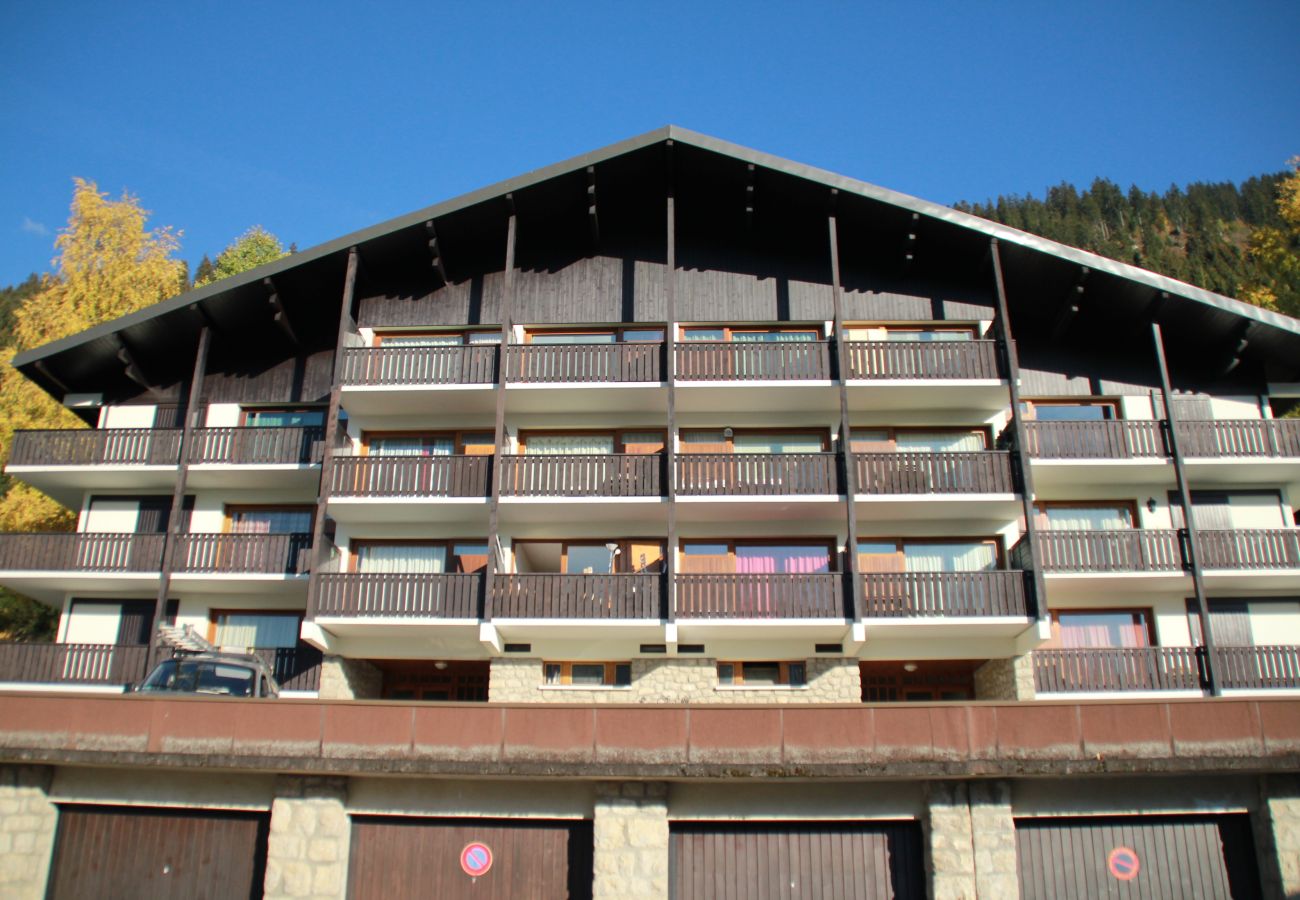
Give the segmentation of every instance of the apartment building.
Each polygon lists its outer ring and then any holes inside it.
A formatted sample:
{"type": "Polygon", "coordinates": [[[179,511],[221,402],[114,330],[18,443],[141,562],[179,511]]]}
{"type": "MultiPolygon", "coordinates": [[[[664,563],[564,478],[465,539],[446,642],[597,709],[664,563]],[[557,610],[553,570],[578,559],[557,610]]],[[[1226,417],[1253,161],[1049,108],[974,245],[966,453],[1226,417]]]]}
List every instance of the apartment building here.
{"type": "Polygon", "coordinates": [[[1300,321],[883,189],[670,127],[399,218],[18,356],[14,365],[87,421],[85,430],[17,433],[6,471],[79,512],[75,534],[0,536],[0,583],[62,610],[55,643],[0,645],[0,811],[16,822],[3,875],[20,897],[214,888],[219,895],[412,896],[1285,896],[1300,889],[1300,528],[1300,321]],[[186,626],[212,643],[259,653],[283,687],[278,701],[122,695],[160,656],[158,626],[186,626]],[[111,840],[138,848],[105,856],[111,840]]]}

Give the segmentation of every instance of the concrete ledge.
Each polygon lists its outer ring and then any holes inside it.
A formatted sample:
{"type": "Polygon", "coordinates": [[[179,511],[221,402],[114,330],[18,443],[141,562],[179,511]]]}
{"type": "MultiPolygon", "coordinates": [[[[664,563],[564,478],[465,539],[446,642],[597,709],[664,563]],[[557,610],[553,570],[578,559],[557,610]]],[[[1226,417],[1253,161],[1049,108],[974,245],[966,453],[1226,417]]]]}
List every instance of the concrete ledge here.
{"type": "Polygon", "coordinates": [[[0,696],[0,762],[190,768],[308,773],[601,778],[962,778],[1085,774],[1272,773],[1300,770],[1300,700],[1287,698],[1005,703],[779,706],[417,704],[379,701],[245,700],[28,693],[0,696]]]}

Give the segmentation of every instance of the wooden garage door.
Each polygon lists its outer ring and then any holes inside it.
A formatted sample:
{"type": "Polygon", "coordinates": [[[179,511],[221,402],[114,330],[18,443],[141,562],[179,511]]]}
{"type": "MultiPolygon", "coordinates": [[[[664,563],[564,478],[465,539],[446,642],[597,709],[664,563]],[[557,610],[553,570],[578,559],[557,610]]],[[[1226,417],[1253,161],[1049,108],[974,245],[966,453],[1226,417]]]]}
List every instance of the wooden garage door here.
{"type": "Polygon", "coordinates": [[[761,822],[735,823],[701,822],[672,824],[670,848],[670,896],[678,900],[770,900],[778,898],[815,898],[819,900],[913,898],[924,897],[920,828],[912,823],[828,822],[761,822]]]}
{"type": "Polygon", "coordinates": [[[523,900],[527,898],[590,898],[592,889],[592,830],[590,821],[502,819],[448,819],[354,816],[348,874],[348,896],[353,900],[396,900],[421,898],[493,900],[523,900]],[[478,878],[472,878],[461,868],[460,855],[471,842],[482,842],[492,851],[491,869],[478,878]]]}
{"type": "Polygon", "coordinates": [[[52,900],[84,900],[88,898],[121,898],[125,900],[218,900],[262,897],[269,818],[266,814],[223,811],[60,805],[48,896],[52,900]]]}
{"type": "Polygon", "coordinates": [[[1258,874],[1248,816],[1244,815],[1212,816],[1157,816],[1021,819],[1015,821],[1022,897],[1026,900],[1067,897],[1112,898],[1141,898],[1145,900],[1181,900],[1185,898],[1251,898],[1259,896],[1258,874]]]}

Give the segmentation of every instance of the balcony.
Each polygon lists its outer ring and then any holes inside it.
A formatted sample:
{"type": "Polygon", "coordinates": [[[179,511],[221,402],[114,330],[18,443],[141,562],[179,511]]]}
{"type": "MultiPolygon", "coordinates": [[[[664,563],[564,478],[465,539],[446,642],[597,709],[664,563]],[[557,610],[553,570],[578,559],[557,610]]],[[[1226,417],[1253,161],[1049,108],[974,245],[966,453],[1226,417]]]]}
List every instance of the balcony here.
{"type": "MultiPolygon", "coordinates": [[[[35,643],[0,643],[0,684],[20,685],[24,684],[59,685],[73,691],[88,687],[119,688],[141,681],[147,675],[149,647],[141,645],[35,643]]],[[[254,650],[274,675],[282,691],[314,691],[318,689],[322,654],[314,648],[300,644],[293,648],[263,649],[254,650]]]]}
{"type": "Polygon", "coordinates": [[[947,452],[906,452],[862,452],[853,454],[858,494],[856,498],[859,518],[867,520],[897,520],[953,517],[1014,518],[1019,512],[1008,452],[1002,451],[947,452]]]}
{"type": "Polygon", "coordinates": [[[1178,428],[1180,448],[1186,458],[1255,457],[1300,459],[1300,420],[1257,420],[1180,421],[1178,428]]]}
{"type": "Polygon", "coordinates": [[[678,512],[683,521],[730,520],[740,513],[751,519],[785,520],[839,514],[841,489],[837,455],[833,453],[741,453],[719,454],[689,453],[676,456],[678,512]]]}
{"type": "Polygon", "coordinates": [[[525,344],[509,346],[506,357],[507,409],[511,414],[616,413],[634,409],[644,412],[667,412],[667,399],[664,343],[658,342],[627,342],[606,344],[525,344]]]}
{"type": "Polygon", "coordinates": [[[158,586],[164,540],[164,534],[83,533],[16,533],[0,534],[0,572],[6,586],[50,603],[62,602],[62,592],[106,589],[151,591],[158,586]]]}
{"type": "Polygon", "coordinates": [[[1006,407],[1007,395],[999,365],[996,342],[991,340],[963,341],[850,341],[845,344],[846,369],[844,377],[849,386],[849,407],[862,410],[947,409],[958,407],[969,409],[994,410],[1006,407]]]}
{"type": "Polygon", "coordinates": [[[185,586],[221,591],[248,591],[250,581],[259,582],[259,589],[292,588],[295,583],[302,587],[311,562],[311,535],[303,533],[275,534],[191,533],[178,536],[172,550],[172,569],[174,582],[185,586]]]}
{"type": "Polygon", "coordinates": [[[1294,588],[1300,581],[1300,528],[1271,529],[1197,530],[1198,541],[1207,588],[1219,589],[1247,588],[1278,589],[1294,588]]]}
{"type": "Polygon", "coordinates": [[[1026,573],[1022,571],[984,571],[980,572],[874,572],[862,574],[863,618],[874,621],[870,628],[901,637],[910,636],[953,637],[976,633],[985,636],[1012,636],[1025,629],[1029,615],[1026,593],[1026,573]]]}
{"type": "Polygon", "coordinates": [[[479,521],[486,528],[491,457],[474,455],[424,457],[376,456],[334,457],[330,469],[330,515],[340,522],[372,522],[479,521]]]}
{"type": "MultiPolygon", "coordinates": [[[[1180,532],[1172,530],[1138,529],[1081,531],[1041,531],[1036,534],[1044,572],[1059,573],[1122,573],[1183,572],[1184,566],[1180,532]]],[[[1017,558],[1022,543],[1013,548],[1013,559],[1017,558]]]]}
{"type": "Polygon", "coordinates": [[[450,412],[491,412],[494,407],[492,391],[497,379],[498,346],[489,343],[464,346],[398,346],[344,349],[340,380],[344,407],[378,415],[410,414],[426,411],[435,396],[440,408],[450,412]]]}
{"type": "Polygon", "coordinates": [[[319,427],[207,427],[193,429],[187,453],[189,467],[188,482],[192,487],[283,487],[294,484],[304,487],[312,486],[323,456],[324,429],[319,427]]]}
{"type": "Polygon", "coordinates": [[[660,500],[664,494],[665,456],[657,454],[544,455],[534,454],[501,457],[501,503],[502,521],[510,524],[607,521],[624,520],[633,515],[640,521],[666,522],[666,507],[660,500]]]}
{"type": "Polygon", "coordinates": [[[690,341],[675,344],[675,373],[678,386],[677,409],[683,412],[761,412],[773,410],[833,411],[838,409],[838,393],[830,389],[832,374],[828,341],[753,342],[690,341]]]}
{"type": "MultiPolygon", "coordinates": [[[[1200,692],[1206,689],[1204,647],[1145,647],[1141,648],[1073,649],[1050,649],[1033,651],[1033,663],[1036,691],[1041,694],[1182,691],[1200,692]]],[[[1217,647],[1213,658],[1221,689],[1229,691],[1300,690],[1300,647],[1284,645],[1217,647]]]]}
{"type": "Polygon", "coordinates": [[[540,636],[595,640],[609,636],[611,626],[616,627],[621,638],[662,641],[665,614],[664,579],[661,574],[507,574],[495,578],[488,602],[488,616],[502,639],[527,640],[540,636]]]}
{"type": "Polygon", "coordinates": [[[167,489],[174,483],[182,433],[180,429],[122,428],[118,429],[21,431],[15,433],[6,471],[69,506],[78,507],[85,489],[167,489]]]}
{"type": "Polygon", "coordinates": [[[318,578],[315,616],[318,622],[324,619],[402,620],[425,619],[477,620],[481,618],[484,578],[482,573],[449,574],[356,573],[324,573],[318,578]]]}

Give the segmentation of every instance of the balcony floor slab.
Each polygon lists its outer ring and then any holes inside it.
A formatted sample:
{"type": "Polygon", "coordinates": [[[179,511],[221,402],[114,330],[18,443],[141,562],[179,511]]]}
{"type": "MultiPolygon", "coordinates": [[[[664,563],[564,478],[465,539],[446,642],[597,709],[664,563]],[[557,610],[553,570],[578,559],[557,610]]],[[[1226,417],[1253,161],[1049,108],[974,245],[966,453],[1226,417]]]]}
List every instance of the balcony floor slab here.
{"type": "Polygon", "coordinates": [[[1138,459],[1104,460],[1032,459],[1033,480],[1039,494],[1049,493],[1048,499],[1052,499],[1051,492],[1086,487],[1107,489],[1117,485],[1167,485],[1172,487],[1174,483],[1174,470],[1171,460],[1157,458],[1142,458],[1138,459]]]}
{"type": "MultiPolygon", "coordinates": [[[[591,523],[635,522],[639,526],[666,526],[668,505],[665,497],[631,497],[609,498],[583,497],[502,497],[499,506],[499,515],[502,526],[549,524],[560,526],[575,526],[591,523]]],[[[657,535],[663,530],[650,528],[657,535]]]]}
{"type": "Polygon", "coordinates": [[[310,491],[313,499],[319,483],[321,469],[319,464],[304,465],[292,464],[201,464],[189,466],[187,476],[187,486],[194,488],[272,489],[310,491]]]}
{"type": "Polygon", "coordinates": [[[569,383],[510,383],[506,390],[506,409],[508,415],[531,414],[552,415],[556,414],[625,413],[632,411],[639,413],[667,413],[667,389],[664,384],[652,382],[573,382],[569,383]]]}
{"type": "Polygon", "coordinates": [[[1016,494],[897,494],[883,495],[859,494],[854,497],[858,522],[939,521],[963,520],[996,523],[999,527],[1019,517],[1023,511],[1016,494]]]}
{"type": "Polygon", "coordinates": [[[833,382],[828,380],[756,381],[682,381],[677,382],[676,409],[678,413],[765,413],[793,411],[823,413],[837,412],[839,408],[839,396],[833,382]]]}
{"type": "Polygon", "coordinates": [[[328,503],[330,516],[342,524],[427,523],[464,523],[469,530],[486,528],[488,517],[488,502],[486,498],[379,497],[330,497],[328,503]]]}
{"type": "Polygon", "coordinates": [[[86,490],[170,490],[174,484],[178,470],[176,466],[119,465],[102,464],[98,465],[37,466],[10,466],[5,469],[7,474],[40,490],[61,503],[74,509],[79,508],[86,490]]]}
{"type": "Polygon", "coordinates": [[[389,416],[443,413],[493,415],[495,408],[495,384],[453,385],[416,385],[350,385],[340,388],[341,403],[344,409],[357,415],[389,416]]]}
{"type": "Polygon", "coordinates": [[[1030,627],[1033,620],[1027,617],[999,616],[945,616],[941,617],[913,617],[863,618],[868,642],[896,639],[909,640],[964,638],[1012,638],[1020,634],[1030,627]]]}
{"type": "Polygon", "coordinates": [[[174,573],[171,578],[172,588],[178,592],[191,591],[208,593],[274,595],[278,597],[285,596],[305,595],[309,579],[307,574],[282,575],[278,574],[232,573],[205,573],[174,573]]]}
{"type": "Polygon", "coordinates": [[[1005,409],[1009,404],[1008,383],[1001,380],[983,379],[898,379],[860,380],[850,379],[847,383],[849,408],[851,412],[916,410],[993,411],[1005,409]]]}
{"type": "Polygon", "coordinates": [[[776,521],[780,522],[825,520],[840,523],[844,517],[844,495],[742,496],[677,496],[677,514],[679,522],[692,523],[751,521],[776,521]]]}

